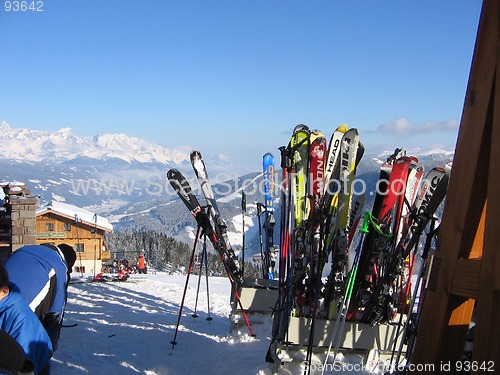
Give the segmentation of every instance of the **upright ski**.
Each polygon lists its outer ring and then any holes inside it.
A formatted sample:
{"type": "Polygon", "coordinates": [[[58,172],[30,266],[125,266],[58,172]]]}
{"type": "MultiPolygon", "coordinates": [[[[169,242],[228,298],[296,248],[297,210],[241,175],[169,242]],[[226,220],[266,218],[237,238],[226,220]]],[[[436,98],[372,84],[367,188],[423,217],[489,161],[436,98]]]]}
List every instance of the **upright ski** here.
{"type": "Polygon", "coordinates": [[[266,153],[263,157],[264,188],[265,202],[265,219],[264,223],[265,243],[266,245],[263,262],[265,270],[265,276],[270,279],[274,279],[276,256],[274,246],[274,228],[276,223],[274,215],[275,187],[275,161],[274,156],[270,153],[266,153]]]}
{"type": "MultiPolygon", "coordinates": [[[[198,225],[198,230],[210,240],[213,246],[220,256],[227,273],[229,279],[231,283],[233,293],[240,308],[246,324],[251,335],[254,335],[246,313],[243,308],[239,295],[237,282],[234,262],[226,256],[227,254],[222,243],[217,236],[217,234],[213,228],[209,218],[200,205],[189,184],[181,172],[176,169],[172,169],[167,172],[167,177],[169,182],[195,219],[198,225]]],[[[192,258],[195,253],[193,250],[192,258]]]]}
{"type": "Polygon", "coordinates": [[[227,233],[227,227],[220,213],[210,182],[206,169],[205,164],[199,151],[196,150],[192,151],[190,156],[192,165],[199,182],[203,194],[206,200],[208,207],[210,216],[214,224],[215,231],[228,260],[226,260],[234,280],[239,284],[243,284],[244,280],[240,265],[237,257],[229,241],[227,233]]]}

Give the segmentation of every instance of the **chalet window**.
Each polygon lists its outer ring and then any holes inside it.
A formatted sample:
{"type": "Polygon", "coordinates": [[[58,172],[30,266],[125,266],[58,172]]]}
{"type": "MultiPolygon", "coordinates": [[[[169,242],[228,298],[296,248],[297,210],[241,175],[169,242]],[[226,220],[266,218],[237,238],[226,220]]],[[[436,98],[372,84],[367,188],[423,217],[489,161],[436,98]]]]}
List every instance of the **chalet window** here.
{"type": "Polygon", "coordinates": [[[75,244],[75,252],[78,253],[83,253],[84,251],[84,244],[82,243],[79,243],[75,244]]]}
{"type": "Polygon", "coordinates": [[[46,231],[49,232],[54,231],[54,223],[47,223],[46,226],[46,231]]]}
{"type": "Polygon", "coordinates": [[[64,230],[67,231],[71,231],[71,223],[64,223],[64,230]]]}
{"type": "Polygon", "coordinates": [[[76,266],[75,269],[76,272],[80,272],[85,273],[85,266],[76,266]]]}

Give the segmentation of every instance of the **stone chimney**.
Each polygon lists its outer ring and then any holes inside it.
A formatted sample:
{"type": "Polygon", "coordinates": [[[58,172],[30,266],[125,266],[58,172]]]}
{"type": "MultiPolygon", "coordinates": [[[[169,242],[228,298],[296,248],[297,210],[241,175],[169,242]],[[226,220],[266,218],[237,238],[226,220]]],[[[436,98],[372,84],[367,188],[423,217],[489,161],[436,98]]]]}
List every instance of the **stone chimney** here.
{"type": "Polygon", "coordinates": [[[0,184],[3,190],[4,195],[3,200],[3,206],[0,210],[0,263],[2,263],[9,257],[12,252],[25,245],[31,244],[35,244],[36,238],[36,226],[35,211],[38,205],[38,198],[33,196],[24,183],[18,182],[5,182],[0,184]]]}

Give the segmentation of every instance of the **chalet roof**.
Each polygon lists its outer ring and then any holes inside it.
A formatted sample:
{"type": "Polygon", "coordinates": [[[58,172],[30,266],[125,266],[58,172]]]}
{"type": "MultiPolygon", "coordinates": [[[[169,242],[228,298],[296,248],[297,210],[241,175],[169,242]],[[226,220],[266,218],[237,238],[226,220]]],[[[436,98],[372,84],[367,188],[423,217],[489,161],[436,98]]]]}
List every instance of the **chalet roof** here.
{"type": "Polygon", "coordinates": [[[40,215],[50,211],[56,213],[74,220],[76,216],[79,221],[88,225],[93,226],[95,225],[100,228],[106,230],[111,231],[113,228],[112,224],[105,218],[95,213],[79,207],[64,203],[56,201],[52,201],[41,207],[36,210],[36,215],[40,215]]]}

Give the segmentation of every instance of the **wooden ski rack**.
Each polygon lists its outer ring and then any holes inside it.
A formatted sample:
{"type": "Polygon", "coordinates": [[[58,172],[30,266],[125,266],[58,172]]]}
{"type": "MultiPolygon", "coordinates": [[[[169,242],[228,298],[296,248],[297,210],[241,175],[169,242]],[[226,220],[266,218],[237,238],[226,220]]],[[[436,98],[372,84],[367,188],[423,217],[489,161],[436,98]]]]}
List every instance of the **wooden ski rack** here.
{"type": "Polygon", "coordinates": [[[437,250],[429,281],[412,362],[423,369],[422,373],[458,373],[470,323],[475,310],[475,328],[472,358],[469,362],[472,373],[500,370],[500,165],[500,0],[484,0],[462,116],[456,150],[438,242],[437,250]]]}

